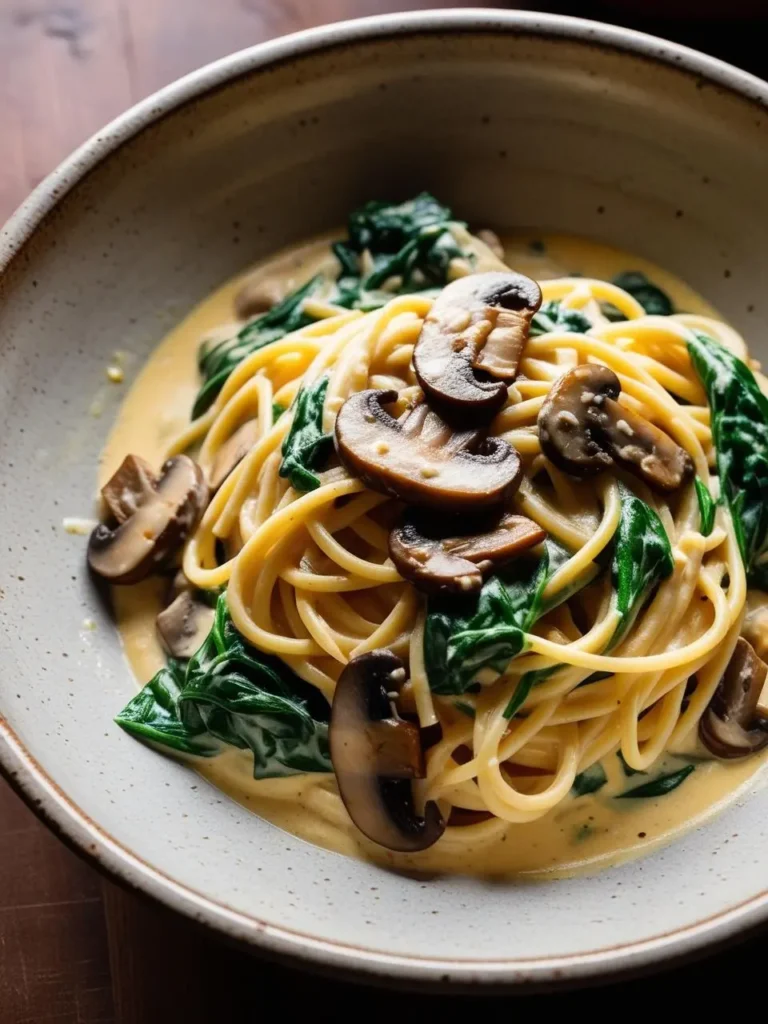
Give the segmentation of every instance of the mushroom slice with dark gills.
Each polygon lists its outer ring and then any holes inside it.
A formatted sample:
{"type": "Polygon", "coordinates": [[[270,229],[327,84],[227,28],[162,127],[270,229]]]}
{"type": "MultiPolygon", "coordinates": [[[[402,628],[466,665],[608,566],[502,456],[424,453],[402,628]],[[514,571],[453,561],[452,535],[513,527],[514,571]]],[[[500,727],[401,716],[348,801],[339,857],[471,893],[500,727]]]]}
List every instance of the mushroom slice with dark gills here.
{"type": "Polygon", "coordinates": [[[539,438],[543,453],[558,467],[575,476],[586,477],[607,469],[616,462],[641,479],[654,490],[665,493],[677,490],[693,473],[693,463],[688,453],[648,420],[616,402],[622,388],[617,375],[607,367],[595,364],[581,364],[563,374],[553,385],[539,413],[538,420],[539,438]]]}
{"type": "Polygon", "coordinates": [[[103,500],[118,523],[122,523],[129,519],[144,502],[154,494],[157,483],[157,477],[147,462],[139,456],[127,455],[115,473],[101,490],[103,500]]]}
{"type": "Polygon", "coordinates": [[[174,554],[197,524],[208,501],[208,490],[200,467],[189,456],[179,455],[166,462],[152,492],[145,496],[132,515],[113,528],[104,524],[97,526],[91,536],[88,549],[89,565],[95,573],[113,584],[135,584],[162,566],[174,554]]]}
{"type": "Polygon", "coordinates": [[[197,596],[192,589],[184,589],[174,599],[156,618],[157,630],[164,648],[170,656],[180,659],[187,659],[192,657],[202,645],[213,625],[215,616],[215,609],[197,596]]]}
{"type": "Polygon", "coordinates": [[[346,468],[373,489],[397,497],[410,504],[457,512],[501,505],[518,489],[522,470],[518,453],[505,441],[479,430],[454,430],[424,403],[417,406],[401,420],[396,420],[382,407],[398,398],[395,391],[365,390],[352,395],[341,407],[335,424],[335,442],[339,457],[346,468]]]}
{"type": "Polygon", "coordinates": [[[435,536],[434,530],[424,517],[410,510],[400,525],[390,532],[389,553],[398,572],[420,590],[426,593],[466,593],[478,590],[486,576],[502,567],[523,552],[546,539],[546,532],[531,520],[519,515],[505,514],[493,525],[478,525],[476,532],[469,533],[465,528],[464,535],[452,535],[435,536]]]}
{"type": "Polygon", "coordinates": [[[354,659],[342,670],[333,699],[329,734],[330,754],[341,798],[354,824],[369,839],[390,850],[404,852],[423,850],[435,843],[444,832],[445,824],[436,803],[428,801],[422,817],[416,813],[411,780],[425,777],[424,760],[418,726],[395,717],[390,696],[405,680],[406,673],[402,660],[387,650],[376,650],[354,659]]]}
{"type": "Polygon", "coordinates": [[[740,637],[724,674],[712,698],[699,723],[699,736],[709,751],[717,757],[727,759],[743,757],[761,750],[768,744],[768,719],[760,711],[758,704],[768,671],[768,667],[755,653],[754,649],[744,638],[740,637]]]}
{"type": "Polygon", "coordinates": [[[541,292],[535,281],[517,273],[496,271],[462,277],[448,285],[437,298],[425,320],[413,354],[414,370],[428,401],[449,419],[464,422],[487,421],[506,403],[507,385],[515,379],[532,318],[541,303],[541,292]]]}

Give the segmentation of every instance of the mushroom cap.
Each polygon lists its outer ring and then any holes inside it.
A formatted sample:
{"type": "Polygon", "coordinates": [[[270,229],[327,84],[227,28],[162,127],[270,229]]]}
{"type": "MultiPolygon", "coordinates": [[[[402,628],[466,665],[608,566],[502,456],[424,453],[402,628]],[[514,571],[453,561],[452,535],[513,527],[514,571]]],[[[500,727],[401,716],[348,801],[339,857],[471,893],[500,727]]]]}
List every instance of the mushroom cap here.
{"type": "Polygon", "coordinates": [[[376,650],[354,659],[342,670],[333,699],[329,735],[330,753],[341,798],[354,823],[369,839],[390,850],[408,852],[422,850],[434,844],[444,832],[445,825],[436,802],[427,802],[423,818],[415,812],[411,780],[425,775],[418,727],[394,717],[389,695],[406,677],[402,660],[387,650],[376,650]]]}
{"type": "Polygon", "coordinates": [[[182,659],[191,658],[199,649],[212,628],[215,617],[215,609],[198,598],[191,589],[184,589],[175,598],[156,618],[157,630],[164,648],[171,657],[182,659]]]}
{"type": "Polygon", "coordinates": [[[543,541],[547,533],[533,521],[522,516],[506,513],[490,528],[481,528],[475,533],[437,537],[425,533],[426,522],[410,511],[401,524],[391,531],[389,539],[389,554],[399,573],[424,593],[468,593],[479,589],[487,575],[503,566],[527,549],[543,541]]]}
{"type": "Polygon", "coordinates": [[[768,744],[768,720],[757,714],[757,705],[768,671],[768,666],[757,657],[753,648],[744,638],[740,637],[723,676],[712,698],[699,723],[699,736],[709,751],[717,757],[727,759],[743,757],[761,750],[768,744]]]}
{"type": "Polygon", "coordinates": [[[189,456],[181,455],[168,460],[164,466],[155,490],[124,522],[113,529],[103,523],[97,526],[91,536],[88,549],[88,559],[91,569],[98,575],[114,584],[132,584],[140,581],[152,572],[160,568],[183,542],[199,520],[208,500],[208,490],[200,467],[189,456]]]}
{"type": "Polygon", "coordinates": [[[550,460],[566,472],[581,477],[590,476],[618,463],[658,492],[667,493],[676,490],[693,474],[694,466],[689,454],[665,433],[641,416],[617,402],[621,387],[618,376],[609,368],[598,364],[580,364],[562,375],[554,384],[540,410],[538,420],[539,438],[542,450],[550,460]]]}
{"type": "Polygon", "coordinates": [[[620,383],[615,373],[607,367],[595,364],[581,364],[566,372],[553,384],[539,412],[538,419],[539,439],[543,453],[557,466],[566,472],[583,477],[601,472],[613,465],[613,459],[592,437],[587,409],[596,397],[600,405],[607,398],[616,399],[621,391],[620,383]],[[584,401],[585,396],[591,396],[589,403],[584,401]]]}
{"type": "Polygon", "coordinates": [[[541,291],[535,281],[518,273],[493,271],[461,277],[442,290],[425,320],[413,354],[414,369],[419,382],[429,401],[445,416],[452,419],[490,419],[504,404],[507,397],[507,385],[515,379],[533,315],[541,304],[541,291]]]}
{"type": "Polygon", "coordinates": [[[402,421],[395,420],[382,406],[396,400],[397,392],[366,390],[354,394],[347,399],[338,414],[335,427],[336,448],[343,465],[374,490],[393,495],[413,505],[437,508],[447,511],[462,511],[503,504],[518,488],[522,471],[519,455],[506,441],[474,430],[455,431],[436,413],[424,404],[416,408],[402,421]]]}

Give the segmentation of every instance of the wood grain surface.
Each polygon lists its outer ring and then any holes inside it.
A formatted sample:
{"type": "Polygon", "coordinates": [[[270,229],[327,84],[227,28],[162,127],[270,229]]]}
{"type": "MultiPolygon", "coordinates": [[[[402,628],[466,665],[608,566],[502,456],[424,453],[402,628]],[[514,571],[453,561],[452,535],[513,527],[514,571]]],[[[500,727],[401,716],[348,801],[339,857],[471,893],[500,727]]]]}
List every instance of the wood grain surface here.
{"type": "MultiPolygon", "coordinates": [[[[237,1015],[242,1021],[264,1019],[264,1008],[281,1003],[287,993],[300,991],[315,1020],[341,1019],[367,1005],[407,1021],[449,1010],[473,1013],[468,1000],[380,993],[264,964],[213,939],[186,922],[125,892],[103,880],[51,835],[0,780],[0,1024],[197,1024],[237,1015]]],[[[132,103],[184,73],[229,52],[290,31],[340,19],[394,10],[466,6],[446,0],[433,5],[407,0],[0,0],[0,222],[67,153],[132,103]]],[[[631,15],[620,4],[538,4],[534,7],[627,21],[720,54],[759,73],[764,71],[763,22],[739,22],[731,8],[727,22],[663,21],[664,3],[629,4],[631,15]]],[[[623,994],[650,1008],[647,997],[661,985],[689,993],[702,985],[709,968],[691,966],[661,980],[625,984],[623,994]]],[[[548,997],[549,1010],[616,1005],[615,987],[597,993],[548,997]]],[[[744,960],[762,955],[762,945],[718,956],[718,976],[748,978],[744,960]]],[[[502,1013],[503,1000],[492,1000],[491,1012],[502,1013]]]]}

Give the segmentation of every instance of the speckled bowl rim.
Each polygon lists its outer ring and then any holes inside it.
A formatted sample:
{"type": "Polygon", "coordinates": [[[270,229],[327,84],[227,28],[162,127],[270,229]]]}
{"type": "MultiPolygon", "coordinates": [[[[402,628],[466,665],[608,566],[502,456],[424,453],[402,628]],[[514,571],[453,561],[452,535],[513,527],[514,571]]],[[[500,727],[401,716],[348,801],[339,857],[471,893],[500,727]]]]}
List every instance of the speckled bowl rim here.
{"type": "MultiPolygon", "coordinates": [[[[113,838],[76,806],[37,762],[4,718],[0,715],[0,770],[25,801],[65,842],[116,881],[149,896],[226,937],[278,958],[302,961],[307,967],[409,986],[437,986],[492,990],[517,987],[550,987],[559,983],[581,983],[619,973],[637,972],[662,962],[668,965],[740,937],[763,923],[768,915],[768,890],[686,927],[641,941],[596,949],[585,953],[524,959],[445,959],[387,954],[360,946],[324,940],[242,914],[163,874],[113,838]]],[[[79,148],[33,191],[0,232],[0,274],[12,264],[43,220],[79,181],[132,137],[185,104],[246,74],[280,62],[356,42],[420,34],[495,32],[569,40],[626,53],[680,69],[764,109],[768,108],[768,85],[747,72],[685,47],[624,28],[569,17],[530,12],[466,9],[384,15],[307,30],[232,54],[176,81],[128,110],[79,148]]]]}

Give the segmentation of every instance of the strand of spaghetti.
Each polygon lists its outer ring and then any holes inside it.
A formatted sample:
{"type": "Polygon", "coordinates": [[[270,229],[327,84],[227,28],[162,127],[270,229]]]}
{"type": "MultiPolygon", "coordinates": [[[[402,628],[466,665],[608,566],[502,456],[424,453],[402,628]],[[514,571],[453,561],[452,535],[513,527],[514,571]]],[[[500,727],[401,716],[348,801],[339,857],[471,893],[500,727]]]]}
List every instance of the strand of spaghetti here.
{"type": "Polygon", "coordinates": [[[611,542],[619,523],[621,512],[621,501],[618,485],[605,474],[598,486],[604,509],[603,517],[599,527],[575,555],[566,562],[549,580],[542,594],[543,601],[548,601],[557,593],[583,577],[589,582],[588,573],[592,571],[592,579],[599,572],[598,566],[594,564],[594,560],[611,542]]]}

